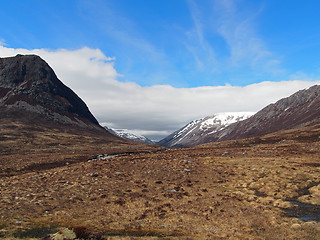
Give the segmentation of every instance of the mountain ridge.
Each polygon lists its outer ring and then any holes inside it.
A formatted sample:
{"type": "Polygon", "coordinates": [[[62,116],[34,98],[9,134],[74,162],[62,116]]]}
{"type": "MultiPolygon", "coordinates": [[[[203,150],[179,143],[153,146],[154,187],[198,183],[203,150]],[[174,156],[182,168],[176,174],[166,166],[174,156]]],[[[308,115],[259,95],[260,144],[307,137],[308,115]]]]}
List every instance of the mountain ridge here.
{"type": "Polygon", "coordinates": [[[196,142],[201,136],[208,135],[212,134],[225,128],[231,124],[235,122],[240,121],[247,118],[253,114],[253,112],[226,112],[222,113],[217,113],[198,120],[191,121],[186,125],[158,142],[157,144],[168,147],[184,147],[193,146],[194,142],[196,142]]]}
{"type": "Polygon", "coordinates": [[[116,136],[118,136],[135,142],[142,143],[150,144],[154,144],[154,142],[148,138],[142,135],[139,135],[134,133],[129,130],[125,129],[113,129],[106,126],[104,128],[109,132],[116,136]]]}
{"type": "Polygon", "coordinates": [[[198,140],[197,144],[243,138],[263,135],[282,130],[290,129],[320,119],[320,85],[315,85],[309,88],[301,90],[285,98],[280,99],[275,103],[270,104],[259,111],[256,114],[245,120],[240,122],[234,123],[222,130],[210,136],[206,136],[198,140]]]}
{"type": "MultiPolygon", "coordinates": [[[[193,121],[158,142],[159,145],[170,147],[189,147],[199,145],[205,143],[229,140],[263,135],[282,130],[294,128],[313,121],[317,122],[320,118],[320,85],[315,85],[309,88],[301,90],[285,98],[283,98],[274,103],[268,105],[256,113],[251,115],[248,113],[246,118],[238,119],[240,121],[230,121],[225,124],[220,120],[214,121],[215,115],[193,121]],[[206,128],[206,122],[208,125],[206,128]]],[[[234,113],[235,115],[240,113],[234,113]]]]}
{"type": "Polygon", "coordinates": [[[86,104],[68,87],[59,80],[51,67],[42,59],[36,55],[18,55],[14,57],[0,58],[0,107],[7,110],[8,115],[10,113],[14,115],[25,114],[32,114],[36,117],[46,119],[61,124],[76,125],[83,128],[103,129],[89,110],[86,104]]]}

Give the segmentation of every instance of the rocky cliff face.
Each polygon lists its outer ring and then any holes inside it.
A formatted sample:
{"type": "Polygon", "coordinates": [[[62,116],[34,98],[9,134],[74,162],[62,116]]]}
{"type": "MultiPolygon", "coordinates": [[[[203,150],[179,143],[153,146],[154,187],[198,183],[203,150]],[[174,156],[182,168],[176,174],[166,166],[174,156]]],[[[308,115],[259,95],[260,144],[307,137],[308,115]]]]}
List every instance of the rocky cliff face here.
{"type": "Polygon", "coordinates": [[[264,108],[248,119],[240,122],[235,123],[222,130],[210,135],[200,138],[197,144],[240,138],[262,135],[281,130],[294,128],[300,125],[307,124],[313,121],[320,121],[320,85],[316,85],[308,89],[299,91],[288,97],[280,100],[273,104],[271,104],[264,108]]]}
{"type": "Polygon", "coordinates": [[[101,128],[95,118],[91,113],[85,103],[69,88],[62,83],[57,77],[54,72],[46,62],[39,57],[34,55],[18,55],[14,57],[4,58],[0,58],[0,108],[19,113],[28,112],[32,114],[38,115],[46,119],[52,120],[57,123],[78,125],[78,126],[94,128],[101,128]]]}

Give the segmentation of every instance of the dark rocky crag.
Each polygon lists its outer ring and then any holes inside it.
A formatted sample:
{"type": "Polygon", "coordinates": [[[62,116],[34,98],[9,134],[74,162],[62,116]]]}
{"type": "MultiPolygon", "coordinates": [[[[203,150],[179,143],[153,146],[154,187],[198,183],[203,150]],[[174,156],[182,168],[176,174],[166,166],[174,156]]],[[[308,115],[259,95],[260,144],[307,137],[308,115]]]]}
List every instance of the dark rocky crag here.
{"type": "Polygon", "coordinates": [[[267,106],[251,117],[243,121],[232,124],[226,128],[214,134],[210,135],[204,136],[194,143],[194,145],[211,142],[258,136],[282,130],[290,129],[305,125],[316,123],[320,121],[320,88],[319,84],[309,88],[310,89],[301,90],[286,98],[280,100],[273,104],[267,106]]]}
{"type": "Polygon", "coordinates": [[[86,105],[73,91],[62,83],[48,64],[38,56],[34,55],[18,55],[14,57],[4,58],[0,58],[0,106],[3,118],[5,114],[8,114],[29,118],[31,122],[35,118],[39,118],[49,120],[56,123],[61,124],[77,125],[83,128],[89,128],[102,129],[99,124],[86,105]]]}
{"type": "MultiPolygon", "coordinates": [[[[52,169],[87,161],[91,159],[98,159],[97,156],[111,155],[126,152],[134,152],[147,148],[142,144],[138,144],[113,135],[101,127],[84,102],[69,88],[60,81],[47,63],[37,56],[31,55],[25,56],[20,55],[9,58],[0,58],[0,177],[17,175],[18,174],[48,169],[52,169]]],[[[157,147],[146,147],[151,150],[157,147]]]]}

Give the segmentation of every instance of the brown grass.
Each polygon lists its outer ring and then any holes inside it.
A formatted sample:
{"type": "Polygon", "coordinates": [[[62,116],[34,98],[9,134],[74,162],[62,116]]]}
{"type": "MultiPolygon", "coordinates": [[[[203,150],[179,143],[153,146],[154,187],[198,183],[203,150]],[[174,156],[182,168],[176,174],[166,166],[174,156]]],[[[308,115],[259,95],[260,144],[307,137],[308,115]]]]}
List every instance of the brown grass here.
{"type": "Polygon", "coordinates": [[[7,140],[1,142],[2,146],[6,145],[6,151],[1,153],[1,164],[2,174],[0,184],[0,224],[3,237],[17,236],[14,232],[32,228],[40,224],[46,224],[75,229],[79,238],[106,239],[295,239],[320,239],[320,221],[303,221],[296,217],[289,217],[286,213],[287,208],[294,208],[290,201],[308,193],[308,188],[319,185],[320,167],[320,148],[319,129],[310,127],[256,138],[209,144],[193,148],[173,149],[165,149],[152,146],[104,142],[102,138],[50,131],[46,131],[44,145],[39,139],[39,135],[34,133],[33,142],[10,152],[10,134],[3,135],[7,140]],[[113,158],[93,161],[86,161],[94,156],[106,153],[112,154],[128,152],[113,158]],[[63,161],[67,161],[71,164],[66,165],[63,161]]]}

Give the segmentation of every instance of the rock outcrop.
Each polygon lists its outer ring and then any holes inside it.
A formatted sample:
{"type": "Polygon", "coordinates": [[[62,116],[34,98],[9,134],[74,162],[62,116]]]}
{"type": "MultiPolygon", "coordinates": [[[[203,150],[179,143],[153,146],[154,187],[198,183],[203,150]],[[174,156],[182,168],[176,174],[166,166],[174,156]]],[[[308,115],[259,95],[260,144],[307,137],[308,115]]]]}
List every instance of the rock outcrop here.
{"type": "Polygon", "coordinates": [[[86,105],[73,91],[62,83],[48,64],[38,56],[34,55],[18,55],[14,57],[4,58],[0,58],[0,108],[5,111],[17,116],[25,114],[30,115],[34,114],[34,117],[43,118],[61,124],[69,124],[76,125],[87,128],[101,128],[99,124],[86,105]]]}

